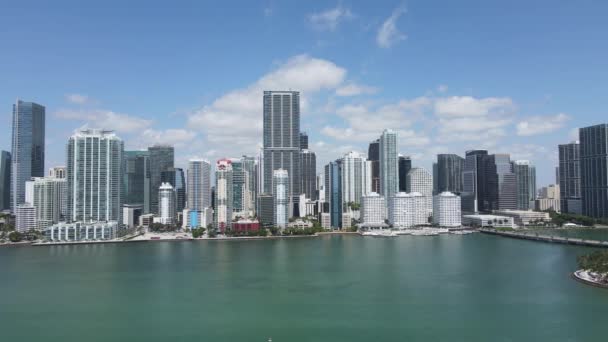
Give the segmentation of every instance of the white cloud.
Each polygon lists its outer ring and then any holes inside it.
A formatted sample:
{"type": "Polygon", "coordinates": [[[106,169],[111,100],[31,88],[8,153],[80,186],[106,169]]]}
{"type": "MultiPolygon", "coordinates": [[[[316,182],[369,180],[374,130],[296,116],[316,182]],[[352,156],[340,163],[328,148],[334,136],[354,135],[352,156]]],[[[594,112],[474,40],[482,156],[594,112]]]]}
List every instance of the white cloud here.
{"type": "Polygon", "coordinates": [[[381,26],[378,31],[376,39],[378,45],[383,48],[389,48],[398,42],[406,39],[406,35],[399,31],[396,25],[398,20],[401,16],[407,12],[407,11],[404,5],[401,5],[394,10],[389,18],[386,19],[381,26]]]}
{"type": "Polygon", "coordinates": [[[185,129],[167,129],[163,130],[147,129],[141,132],[135,144],[145,147],[157,144],[166,144],[171,145],[177,148],[191,146],[194,142],[193,140],[197,137],[197,133],[193,131],[185,129]]]}
{"type": "Polygon", "coordinates": [[[138,132],[151,126],[153,122],[152,120],[145,119],[138,117],[106,110],[97,109],[93,110],[83,110],[61,109],[55,112],[55,117],[61,119],[78,121],[87,123],[91,126],[95,126],[97,128],[110,129],[122,133],[127,133],[138,132]]]}
{"type": "Polygon", "coordinates": [[[65,96],[65,100],[70,103],[72,104],[76,104],[81,105],[90,104],[94,102],[93,99],[86,95],[74,93],[70,94],[66,94],[65,96]]]}
{"type": "Polygon", "coordinates": [[[360,95],[367,94],[375,94],[378,90],[377,88],[369,86],[364,85],[360,85],[353,82],[350,82],[336,89],[336,95],[344,97],[360,95]]]}
{"type": "Polygon", "coordinates": [[[534,116],[522,121],[517,124],[517,134],[521,136],[529,136],[543,134],[555,131],[563,127],[570,118],[569,116],[563,113],[561,113],[551,116],[534,116]]]}
{"type": "Polygon", "coordinates": [[[337,7],[323,11],[324,12],[314,13],[309,15],[308,20],[312,27],[319,30],[327,30],[334,31],[341,22],[354,18],[353,14],[348,7],[346,8],[339,4],[337,7]]]}
{"type": "Polygon", "coordinates": [[[485,116],[491,114],[511,114],[514,110],[514,104],[510,98],[498,98],[492,97],[479,99],[469,96],[451,96],[453,97],[439,98],[435,104],[435,111],[437,115],[447,117],[485,116]]]}

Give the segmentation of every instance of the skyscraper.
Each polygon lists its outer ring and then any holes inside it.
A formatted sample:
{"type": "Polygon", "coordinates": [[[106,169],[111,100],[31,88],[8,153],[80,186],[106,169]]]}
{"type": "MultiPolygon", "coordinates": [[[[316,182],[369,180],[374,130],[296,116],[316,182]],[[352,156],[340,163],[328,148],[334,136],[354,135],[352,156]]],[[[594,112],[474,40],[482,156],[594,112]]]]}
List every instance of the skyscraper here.
{"type": "Polygon", "coordinates": [[[11,156],[10,152],[5,151],[1,151],[0,156],[0,210],[9,210],[11,207],[10,198],[11,170],[11,156]]]}
{"type": "Polygon", "coordinates": [[[215,199],[214,224],[215,228],[222,232],[224,232],[231,229],[233,207],[233,180],[232,161],[229,159],[222,159],[217,161],[216,166],[216,171],[215,176],[216,180],[215,191],[215,199]]]}
{"type": "Polygon", "coordinates": [[[158,201],[158,191],[161,184],[161,180],[162,172],[174,168],[174,150],[173,146],[161,145],[156,145],[148,148],[150,165],[150,209],[151,213],[159,214],[158,201]]]}
{"type": "Polygon", "coordinates": [[[346,206],[351,203],[360,204],[362,196],[366,195],[372,192],[371,187],[372,176],[371,171],[371,163],[357,152],[351,151],[342,158],[341,168],[342,194],[342,201],[345,207],[346,206]]]}
{"type": "Polygon", "coordinates": [[[258,182],[258,163],[257,158],[243,155],[241,161],[243,166],[243,170],[247,173],[248,181],[248,193],[246,206],[248,211],[251,215],[256,212],[257,204],[257,198],[259,189],[258,182]]]}
{"type": "Polygon", "coordinates": [[[426,206],[425,207],[428,218],[432,215],[433,207],[433,181],[431,173],[427,169],[417,167],[410,170],[407,175],[408,181],[408,193],[418,193],[422,195],[425,199],[426,206]]]}
{"type": "Polygon", "coordinates": [[[162,172],[161,173],[161,183],[167,183],[171,185],[175,193],[175,205],[177,212],[182,212],[185,207],[186,203],[186,182],[184,174],[183,169],[179,168],[171,168],[162,172]]]}
{"type": "Polygon", "coordinates": [[[324,170],[325,180],[325,200],[328,204],[330,219],[330,224],[332,228],[340,228],[342,224],[343,203],[342,196],[342,160],[336,160],[326,165],[324,170]]]}
{"type": "Polygon", "coordinates": [[[233,212],[239,216],[248,217],[251,209],[249,203],[250,205],[249,174],[245,169],[241,159],[232,159],[233,189],[233,212]]]}
{"type": "Polygon", "coordinates": [[[11,207],[14,212],[17,205],[23,203],[25,199],[25,182],[29,180],[33,177],[44,177],[45,143],[45,107],[32,102],[25,102],[18,100],[13,106],[13,115],[11,163],[12,163],[11,176],[11,190],[12,202],[11,207]]]}
{"type": "Polygon", "coordinates": [[[144,213],[150,213],[150,168],[149,151],[125,151],[124,195],[124,203],[131,205],[141,205],[144,213]]]}
{"type": "Polygon", "coordinates": [[[534,202],[536,198],[536,169],[529,160],[517,160],[513,162],[513,171],[515,174],[517,185],[517,210],[529,210],[534,208],[534,202]]]}
{"type": "Polygon", "coordinates": [[[263,104],[263,136],[264,158],[264,192],[269,193],[273,192],[273,185],[272,183],[274,170],[283,169],[288,172],[290,183],[289,188],[291,201],[301,193],[300,141],[300,94],[296,91],[264,91],[263,104]]]}
{"type": "Polygon", "coordinates": [[[316,181],[316,155],[314,152],[304,148],[301,152],[302,188],[302,193],[304,193],[307,198],[313,201],[317,200],[316,181]]]}
{"type": "Polygon", "coordinates": [[[36,177],[26,183],[27,193],[31,193],[31,198],[26,200],[35,207],[37,227],[38,230],[42,230],[64,219],[66,205],[67,203],[67,179],[44,177],[36,177]]]}
{"type": "Polygon", "coordinates": [[[69,138],[67,150],[68,211],[69,215],[68,221],[75,222],[116,221],[121,223],[123,172],[123,141],[111,131],[88,129],[77,132],[69,138]]]}
{"type": "Polygon", "coordinates": [[[465,213],[475,213],[479,211],[480,203],[485,196],[485,189],[484,160],[488,155],[487,150],[473,150],[466,152],[465,166],[463,173],[463,191],[461,200],[462,210],[465,213]]]}
{"type": "Polygon", "coordinates": [[[61,179],[66,178],[67,174],[67,168],[64,166],[56,166],[49,169],[49,177],[54,178],[59,178],[61,179]]]}
{"type": "MultiPolygon", "coordinates": [[[[489,211],[497,209],[502,210],[508,209],[513,210],[517,210],[517,182],[515,173],[513,171],[513,167],[511,163],[509,154],[493,154],[491,159],[495,164],[497,187],[492,189],[492,194],[496,189],[498,201],[498,206],[497,208],[495,202],[489,211]]],[[[486,170],[493,170],[491,166],[486,170]]],[[[489,175],[489,177],[493,177],[493,175],[489,175]]]]}
{"type": "Polygon", "coordinates": [[[447,192],[451,192],[459,195],[463,190],[463,173],[465,165],[465,159],[455,154],[439,154],[437,157],[437,193],[447,192]]]}
{"type": "Polygon", "coordinates": [[[399,155],[398,158],[399,185],[399,192],[405,192],[407,188],[407,175],[410,170],[411,170],[412,166],[412,162],[410,157],[409,156],[405,156],[399,155]]]}
{"type": "Polygon", "coordinates": [[[559,172],[560,200],[561,212],[565,213],[582,214],[581,189],[581,178],[580,155],[580,146],[578,142],[572,142],[574,143],[564,144],[558,146],[559,156],[559,172]]]}
{"type": "Polygon", "coordinates": [[[159,188],[159,197],[158,201],[159,205],[159,211],[160,223],[167,225],[171,225],[176,223],[176,193],[172,185],[169,183],[162,182],[159,188]]]}
{"type": "Polygon", "coordinates": [[[600,124],[579,129],[580,149],[580,176],[581,188],[582,210],[583,215],[598,218],[608,218],[608,124],[600,124]]]}
{"type": "Polygon", "coordinates": [[[398,167],[399,169],[398,161],[397,144],[398,146],[397,137],[397,133],[391,130],[385,129],[380,138],[380,144],[379,148],[380,156],[379,160],[380,170],[380,194],[384,196],[389,205],[393,195],[398,192],[399,186],[398,167]]]}
{"type": "Polygon", "coordinates": [[[289,218],[290,200],[289,195],[289,184],[290,184],[288,172],[285,170],[280,169],[273,172],[273,189],[274,211],[274,218],[273,223],[276,228],[286,229],[289,218]]]}
{"type": "Polygon", "coordinates": [[[206,208],[211,208],[211,165],[209,161],[202,159],[191,159],[188,164],[187,179],[187,195],[188,199],[187,202],[189,210],[198,211],[202,211],[206,208]]]}
{"type": "Polygon", "coordinates": [[[380,164],[379,166],[380,158],[380,152],[379,148],[380,144],[380,140],[378,139],[369,144],[368,153],[368,159],[371,163],[372,167],[372,191],[380,194],[380,164]]]}
{"type": "Polygon", "coordinates": [[[300,149],[305,150],[309,149],[309,141],[308,136],[306,132],[301,132],[300,135],[300,149]]]}

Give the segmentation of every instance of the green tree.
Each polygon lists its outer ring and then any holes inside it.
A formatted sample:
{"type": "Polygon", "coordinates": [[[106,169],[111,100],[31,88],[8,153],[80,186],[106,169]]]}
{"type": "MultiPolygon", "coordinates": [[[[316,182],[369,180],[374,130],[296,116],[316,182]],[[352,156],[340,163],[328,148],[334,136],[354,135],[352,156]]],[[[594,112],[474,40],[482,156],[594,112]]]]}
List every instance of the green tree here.
{"type": "Polygon", "coordinates": [[[21,233],[16,231],[13,231],[9,233],[8,237],[11,242],[19,242],[21,241],[23,237],[21,233]]]}

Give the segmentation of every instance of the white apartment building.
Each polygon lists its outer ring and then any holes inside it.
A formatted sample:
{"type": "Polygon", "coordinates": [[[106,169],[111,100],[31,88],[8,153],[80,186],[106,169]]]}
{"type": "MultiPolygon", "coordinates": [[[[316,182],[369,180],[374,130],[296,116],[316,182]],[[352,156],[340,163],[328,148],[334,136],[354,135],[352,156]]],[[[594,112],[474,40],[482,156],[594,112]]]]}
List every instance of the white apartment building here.
{"type": "Polygon", "coordinates": [[[395,195],[389,205],[389,223],[395,228],[403,229],[428,224],[428,216],[426,207],[427,203],[426,197],[419,193],[408,193],[400,192],[395,195]]]}
{"type": "Polygon", "coordinates": [[[288,171],[283,169],[278,169],[273,171],[273,189],[274,211],[274,226],[282,229],[286,228],[289,220],[290,196],[289,186],[290,184],[288,171]]]}
{"type": "Polygon", "coordinates": [[[23,233],[37,228],[36,215],[36,208],[32,205],[28,203],[22,203],[24,204],[17,205],[15,209],[15,217],[16,219],[15,224],[15,228],[17,232],[23,233]]]}
{"type": "Polygon", "coordinates": [[[372,192],[362,197],[361,210],[361,215],[362,227],[379,227],[384,226],[384,224],[386,209],[385,198],[377,193],[372,192]]]}
{"type": "Polygon", "coordinates": [[[408,193],[418,193],[425,197],[426,203],[427,218],[433,214],[433,178],[431,173],[427,170],[423,168],[413,168],[408,172],[407,176],[408,193]]]}
{"type": "Polygon", "coordinates": [[[48,227],[44,230],[46,241],[84,241],[107,240],[118,238],[118,224],[115,220],[109,222],[99,222],[85,223],[81,222],[69,223],[62,222],[48,227]]]}
{"type": "Polygon", "coordinates": [[[159,222],[163,224],[170,225],[176,223],[176,195],[175,190],[170,183],[161,183],[161,185],[159,188],[159,222]]]}
{"type": "Polygon", "coordinates": [[[461,204],[461,197],[450,192],[442,192],[434,197],[433,206],[434,206],[433,215],[433,224],[443,227],[458,227],[462,225],[461,204]]]}

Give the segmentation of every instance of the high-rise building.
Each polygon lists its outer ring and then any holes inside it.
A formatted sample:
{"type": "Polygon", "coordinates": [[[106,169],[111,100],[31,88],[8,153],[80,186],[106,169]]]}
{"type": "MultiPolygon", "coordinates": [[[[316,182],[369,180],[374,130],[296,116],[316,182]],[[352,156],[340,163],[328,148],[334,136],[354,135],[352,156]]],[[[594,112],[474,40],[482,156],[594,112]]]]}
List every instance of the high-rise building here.
{"type": "Polygon", "coordinates": [[[158,202],[158,193],[161,182],[162,172],[174,168],[174,150],[173,146],[161,145],[156,145],[148,148],[150,167],[150,212],[157,214],[159,213],[158,202]]]}
{"type": "Polygon", "coordinates": [[[245,204],[250,216],[254,214],[256,210],[257,206],[257,198],[259,189],[258,176],[258,160],[254,157],[246,156],[242,156],[241,161],[243,169],[247,174],[248,180],[248,193],[247,200],[245,204]]]}
{"type": "Polygon", "coordinates": [[[125,151],[125,160],[124,185],[124,203],[132,205],[141,205],[142,207],[143,213],[150,213],[150,185],[150,166],[149,151],[143,150],[145,151],[125,151]]]}
{"type": "Polygon", "coordinates": [[[286,229],[289,218],[290,201],[289,194],[289,183],[290,185],[289,176],[287,170],[278,169],[273,171],[273,183],[274,215],[273,223],[276,228],[286,229]]]}
{"type": "Polygon", "coordinates": [[[388,204],[389,223],[395,228],[403,229],[428,224],[428,209],[427,207],[428,199],[419,192],[408,193],[400,192],[395,194],[392,201],[388,204]]]}
{"type": "Polygon", "coordinates": [[[463,191],[463,173],[465,166],[465,159],[455,154],[439,154],[437,157],[437,177],[436,181],[437,185],[436,191],[439,193],[446,192],[451,192],[459,194],[463,191]]]}
{"type": "Polygon", "coordinates": [[[426,169],[416,167],[418,168],[413,168],[409,171],[407,176],[408,180],[408,193],[417,193],[421,194],[424,198],[426,203],[426,212],[427,218],[432,215],[433,207],[433,181],[431,173],[426,169]]]}
{"type": "Polygon", "coordinates": [[[1,151],[0,156],[0,211],[5,210],[9,210],[11,207],[10,198],[11,186],[10,188],[11,180],[11,156],[10,152],[5,151],[1,151]]]}
{"type": "Polygon", "coordinates": [[[48,176],[52,178],[59,178],[61,179],[66,178],[67,174],[67,168],[64,166],[57,166],[49,169],[49,171],[48,176]]]}
{"type": "Polygon", "coordinates": [[[398,144],[397,137],[397,133],[391,130],[385,129],[380,138],[380,144],[379,148],[380,156],[379,160],[380,170],[380,194],[384,196],[387,202],[389,202],[394,194],[398,192],[399,186],[398,167],[399,169],[397,148],[398,144]]]}
{"type": "Polygon", "coordinates": [[[342,201],[345,207],[352,203],[357,204],[361,204],[361,197],[371,192],[372,182],[372,177],[371,162],[357,152],[351,151],[342,157],[341,170],[341,177],[342,201]]]}
{"type": "Polygon", "coordinates": [[[301,189],[300,142],[300,94],[296,91],[264,91],[263,104],[263,136],[264,158],[264,192],[269,193],[273,192],[273,174],[274,170],[283,169],[288,172],[290,182],[289,189],[290,193],[289,195],[293,203],[293,197],[299,196],[301,189]]]}
{"type": "Polygon", "coordinates": [[[181,213],[185,207],[186,203],[186,183],[184,174],[183,169],[179,168],[171,168],[162,172],[161,173],[161,184],[166,183],[171,184],[175,192],[175,205],[177,213],[181,213]]]}
{"type": "Polygon", "coordinates": [[[260,223],[263,227],[272,227],[274,223],[274,199],[272,194],[263,194],[265,193],[259,195],[259,211],[258,216],[260,223]]]}
{"type": "Polygon", "coordinates": [[[15,210],[15,230],[21,233],[27,232],[33,230],[37,228],[36,215],[36,208],[32,204],[28,203],[22,203],[17,206],[15,210]]]}
{"type": "Polygon", "coordinates": [[[513,162],[513,171],[515,174],[517,186],[517,210],[529,210],[534,208],[534,202],[536,199],[536,169],[529,160],[517,160],[513,162]]]}
{"type": "Polygon", "coordinates": [[[465,165],[463,173],[463,189],[461,201],[462,205],[462,211],[466,213],[477,213],[480,209],[480,202],[485,198],[486,194],[484,166],[484,159],[487,158],[488,154],[486,150],[474,150],[466,152],[465,165]]]}
{"type": "Polygon", "coordinates": [[[11,207],[14,213],[15,208],[25,200],[25,182],[29,180],[33,177],[44,177],[45,145],[45,107],[32,102],[25,102],[18,100],[13,106],[12,132],[11,171],[11,193],[12,199],[11,207]]]}
{"type": "Polygon", "coordinates": [[[249,185],[250,178],[248,173],[245,169],[241,159],[232,159],[233,187],[233,216],[249,217],[252,213],[249,185]]]}
{"type": "Polygon", "coordinates": [[[306,132],[300,132],[300,149],[305,150],[309,149],[309,141],[308,136],[306,132]]]}
{"type": "Polygon", "coordinates": [[[316,180],[316,156],[314,152],[304,148],[301,152],[302,188],[301,186],[302,191],[308,199],[314,201],[318,199],[316,187],[317,187],[316,180]]]}
{"type": "Polygon", "coordinates": [[[385,199],[377,193],[372,192],[363,196],[362,195],[361,208],[361,220],[363,225],[368,226],[380,226],[384,225],[384,221],[386,216],[386,206],[385,199]]]}
{"type": "Polygon", "coordinates": [[[209,161],[202,159],[191,159],[188,164],[187,177],[187,205],[190,210],[200,212],[207,208],[211,208],[211,165],[209,161]]]}
{"type": "Polygon", "coordinates": [[[164,224],[169,225],[176,223],[176,193],[174,187],[169,183],[162,182],[159,188],[159,198],[158,202],[159,208],[159,213],[160,223],[164,224]]]}
{"type": "MultiPolygon", "coordinates": [[[[515,173],[513,171],[513,166],[511,163],[509,154],[495,154],[491,156],[495,164],[496,178],[498,181],[497,185],[498,203],[498,208],[492,207],[492,210],[513,210],[517,209],[517,181],[515,173]]],[[[492,170],[491,166],[486,170],[492,170]]],[[[492,188],[493,193],[496,188],[492,188]]]]}
{"type": "Polygon", "coordinates": [[[35,207],[36,217],[36,229],[43,230],[48,227],[65,219],[67,204],[67,180],[64,178],[36,177],[26,183],[26,201],[35,207]]]}
{"type": "Polygon", "coordinates": [[[580,149],[580,176],[581,188],[582,210],[583,215],[596,218],[608,218],[608,124],[600,124],[579,129],[580,149]]]}
{"type": "Polygon", "coordinates": [[[457,227],[461,226],[461,200],[459,196],[450,192],[443,192],[435,196],[433,203],[434,203],[433,216],[433,223],[441,227],[457,227]]]}
{"type": "Polygon", "coordinates": [[[407,175],[410,170],[411,170],[412,166],[412,162],[410,157],[409,156],[405,156],[399,155],[398,160],[399,183],[399,192],[405,192],[407,188],[407,175]]]}
{"type": "Polygon", "coordinates": [[[560,200],[561,212],[565,213],[580,214],[582,213],[581,191],[581,177],[580,154],[580,145],[577,141],[572,143],[559,145],[559,172],[560,200]]]}
{"type": "Polygon", "coordinates": [[[124,148],[123,141],[111,131],[88,129],[77,131],[68,141],[67,154],[68,209],[68,221],[99,222],[114,221],[121,222],[123,174],[123,154],[124,148]]]}
{"type": "Polygon", "coordinates": [[[372,191],[380,194],[380,164],[379,166],[380,160],[380,139],[377,139],[369,144],[368,153],[368,159],[372,165],[372,191]]]}
{"type": "Polygon", "coordinates": [[[331,227],[338,229],[342,226],[342,214],[343,210],[342,189],[342,160],[337,160],[326,164],[324,173],[325,177],[325,197],[330,215],[331,227]]]}
{"type": "Polygon", "coordinates": [[[215,192],[214,225],[221,233],[231,229],[233,208],[233,178],[232,161],[229,159],[222,159],[217,161],[215,177],[216,179],[215,192]]]}

